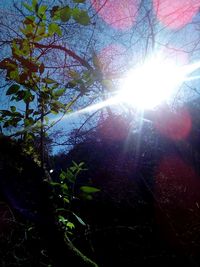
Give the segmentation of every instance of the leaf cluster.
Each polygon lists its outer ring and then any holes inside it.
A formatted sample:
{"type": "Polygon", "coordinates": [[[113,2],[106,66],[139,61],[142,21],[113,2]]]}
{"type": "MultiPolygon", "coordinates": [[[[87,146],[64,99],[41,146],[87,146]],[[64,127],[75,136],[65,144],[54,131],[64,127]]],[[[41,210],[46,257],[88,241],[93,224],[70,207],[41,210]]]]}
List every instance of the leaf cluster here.
{"type": "MultiPolygon", "coordinates": [[[[6,95],[11,99],[11,105],[9,109],[0,111],[0,122],[4,128],[18,128],[23,131],[27,137],[39,133],[42,126],[47,129],[53,125],[49,122],[48,115],[51,114],[66,113],[74,102],[74,100],[65,104],[61,101],[62,97],[66,94],[69,87],[61,85],[55,78],[50,77],[47,67],[45,57],[51,48],[40,51],[39,45],[56,36],[62,37],[62,31],[61,24],[65,23],[71,19],[77,23],[83,25],[88,25],[90,21],[87,11],[78,6],[86,1],[82,0],[74,0],[74,7],[64,6],[53,6],[50,11],[47,5],[40,4],[37,0],[32,0],[32,4],[24,2],[23,6],[27,14],[23,20],[19,31],[23,38],[16,37],[10,42],[11,56],[3,59],[0,63],[0,69],[4,70],[6,74],[6,79],[11,85],[7,88],[6,95]],[[16,107],[20,106],[20,110],[16,107]],[[21,109],[24,105],[24,110],[21,109]]],[[[79,79],[73,79],[80,88],[82,94],[86,91],[84,85],[79,79]]]]}
{"type": "Polygon", "coordinates": [[[95,187],[89,186],[78,186],[77,182],[77,178],[80,173],[87,170],[84,165],[84,161],[78,164],[73,161],[71,166],[65,171],[62,170],[59,176],[59,181],[50,183],[53,189],[54,193],[54,203],[57,203],[55,208],[58,218],[58,220],[67,232],[71,230],[76,226],[71,222],[69,218],[75,218],[81,225],[86,226],[85,222],[75,213],[73,212],[72,207],[72,203],[74,199],[78,199],[81,197],[88,200],[92,199],[92,194],[101,191],[95,187]],[[77,186],[81,193],[77,195],[77,186]]]}

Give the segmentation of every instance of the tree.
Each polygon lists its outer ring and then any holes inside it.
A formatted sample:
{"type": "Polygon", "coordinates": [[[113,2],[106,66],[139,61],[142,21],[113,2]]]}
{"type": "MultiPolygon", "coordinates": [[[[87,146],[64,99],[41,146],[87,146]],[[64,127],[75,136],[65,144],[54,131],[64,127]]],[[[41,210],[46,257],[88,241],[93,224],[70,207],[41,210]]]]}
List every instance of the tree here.
{"type": "MultiPolygon", "coordinates": [[[[20,142],[24,148],[23,152],[13,141],[2,138],[1,142],[2,154],[1,161],[4,171],[1,176],[1,180],[8,178],[11,172],[16,176],[23,180],[23,174],[18,173],[19,168],[23,173],[30,162],[30,171],[39,178],[40,182],[29,175],[29,181],[35,183],[39,190],[37,195],[45,199],[45,204],[48,214],[45,213],[45,208],[38,207],[42,214],[35,220],[40,222],[37,225],[40,230],[41,235],[53,245],[50,248],[50,253],[54,254],[58,253],[55,260],[59,266],[64,266],[66,262],[73,258],[75,266],[97,266],[72,245],[71,241],[58,230],[57,223],[53,213],[48,208],[50,196],[44,188],[48,188],[44,181],[49,177],[45,173],[44,158],[45,148],[44,144],[47,132],[54,124],[49,118],[49,114],[66,114],[77,100],[84,95],[85,85],[88,81],[91,84],[90,74],[93,70],[91,66],[82,58],[73,51],[59,44],[56,44],[57,36],[61,37],[62,35],[60,24],[66,22],[71,19],[76,23],[86,26],[91,22],[86,11],[78,7],[60,6],[53,6],[50,10],[47,5],[39,4],[37,0],[33,0],[31,4],[23,3],[23,7],[20,11],[24,17],[21,24],[17,30],[17,34],[5,42],[10,50],[10,56],[3,59],[0,63],[0,67],[5,75],[5,78],[9,85],[6,89],[6,94],[10,99],[10,104],[8,109],[1,109],[1,113],[0,120],[5,132],[11,129],[11,137],[22,137],[20,142]],[[55,54],[55,51],[63,52],[65,56],[65,61],[78,62],[77,69],[82,70],[82,74],[86,78],[80,79],[79,74],[71,66],[67,68],[65,65],[61,68],[66,70],[68,78],[64,85],[59,81],[58,72],[52,75],[47,65],[55,54]],[[20,162],[16,161],[12,168],[6,164],[3,157],[7,155],[11,156],[10,163],[15,161],[16,153],[19,153],[20,162]],[[76,91],[72,97],[63,98],[68,91],[76,86],[76,91]],[[40,142],[40,156],[38,160],[35,146],[39,138],[40,142]],[[60,251],[54,251],[53,239],[60,248],[60,251]],[[31,161],[27,154],[32,154],[37,164],[31,161]],[[63,254],[68,253],[67,259],[63,254]]],[[[14,200],[16,196],[14,187],[14,181],[7,185],[14,200]]],[[[21,185],[26,187],[25,180],[21,185]]],[[[26,188],[30,192],[34,188],[26,188]]],[[[32,198],[36,197],[33,192],[32,198]]],[[[75,0],[75,4],[80,3],[75,0]]]]}
{"type": "Polygon", "coordinates": [[[66,47],[58,44],[58,37],[62,36],[61,24],[73,19],[77,23],[86,26],[91,23],[87,11],[81,9],[77,7],[61,6],[54,6],[50,9],[45,5],[39,5],[37,1],[32,1],[32,4],[23,3],[23,11],[21,11],[24,17],[22,23],[19,27],[19,34],[12,37],[9,41],[5,41],[11,51],[11,56],[3,59],[0,63],[0,67],[4,72],[6,76],[6,80],[10,85],[6,90],[6,95],[10,97],[11,103],[9,109],[1,110],[1,123],[3,128],[8,129],[16,128],[14,136],[21,135],[26,143],[31,143],[35,136],[40,136],[41,148],[41,162],[43,166],[44,151],[43,150],[45,133],[56,123],[49,119],[49,114],[62,114],[64,115],[70,111],[71,107],[80,97],[84,95],[87,88],[93,82],[91,75],[93,69],[88,62],[66,47]],[[56,54],[59,57],[62,52],[65,58],[63,64],[54,68],[58,70],[58,72],[52,74],[48,65],[56,54]],[[68,77],[63,85],[59,80],[59,69],[63,69],[68,77]],[[73,62],[77,63],[76,68],[83,71],[81,75],[73,68],[73,62]],[[70,90],[74,90],[74,95],[71,96],[70,90]],[[69,97],[65,98],[68,93],[69,97]],[[76,90],[72,89],[76,86],[76,90]],[[29,14],[24,15],[24,12],[29,14]]]}
{"type": "MultiPolygon", "coordinates": [[[[63,2],[62,9],[52,3],[48,5],[46,22],[45,34],[47,34],[47,27],[52,23],[49,19],[51,15],[55,14],[53,23],[58,32],[62,31],[62,36],[52,33],[52,37],[43,36],[34,49],[34,53],[42,53],[39,59],[39,64],[45,64],[45,70],[42,75],[44,79],[48,72],[52,79],[57,83],[59,78],[59,85],[58,90],[68,88],[58,100],[65,106],[76,97],[83,100],[74,102],[69,109],[83,108],[89,104],[95,103],[100,100],[104,100],[112,96],[118,88],[117,84],[119,79],[129,68],[133,68],[138,62],[142,62],[152,54],[161,51],[166,52],[166,57],[175,57],[177,61],[184,62],[191,54],[194,57],[198,56],[198,45],[194,33],[188,42],[185,32],[192,32],[197,33],[198,17],[195,17],[198,4],[192,3],[190,8],[186,2],[179,5],[169,5],[173,9],[173,13],[164,5],[172,0],[152,1],[134,1],[126,0],[122,5],[117,1],[96,1],[81,1],[63,2]],[[180,11],[185,13],[184,19],[179,17],[180,11]],[[79,93],[88,96],[82,97],[78,97],[79,93]],[[88,14],[92,17],[90,21],[88,14]],[[91,6],[87,4],[91,2],[91,6]]],[[[8,13],[10,23],[6,18],[2,16],[1,21],[4,30],[1,34],[1,46],[6,53],[9,51],[8,47],[13,38],[22,38],[23,33],[17,32],[13,22],[19,23],[19,18],[25,19],[27,12],[33,12],[18,4],[14,3],[15,13],[8,13]]],[[[182,97],[182,92],[191,95],[195,94],[195,86],[186,81],[175,100],[178,102],[178,96],[182,97]]],[[[107,108],[106,112],[115,111],[113,108],[107,108]]],[[[58,108],[54,102],[53,109],[58,108]]],[[[35,116],[38,120],[41,123],[39,116],[35,116]]],[[[62,143],[68,143],[60,138],[62,143]]],[[[45,7],[45,0],[41,3],[45,7]]],[[[48,128],[46,125],[44,131],[46,132],[48,128]]],[[[121,105],[118,105],[120,111],[121,113],[121,105]]],[[[12,122],[16,124],[17,118],[12,122]]],[[[48,120],[49,115],[46,115],[46,120],[48,120]]],[[[55,84],[49,84],[50,88],[55,84]]],[[[52,24],[49,29],[52,31],[52,24]]]]}

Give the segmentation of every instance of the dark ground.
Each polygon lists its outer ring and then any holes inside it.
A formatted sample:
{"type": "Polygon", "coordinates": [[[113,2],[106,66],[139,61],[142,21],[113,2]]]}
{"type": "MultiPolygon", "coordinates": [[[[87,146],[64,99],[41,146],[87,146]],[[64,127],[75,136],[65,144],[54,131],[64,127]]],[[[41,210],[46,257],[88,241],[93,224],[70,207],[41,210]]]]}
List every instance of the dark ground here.
{"type": "MultiPolygon", "coordinates": [[[[87,224],[86,228],[77,224],[72,239],[79,249],[98,263],[101,267],[124,266],[122,267],[178,266],[193,267],[200,266],[200,174],[199,169],[200,165],[199,148],[198,121],[195,116],[198,112],[192,115],[192,128],[189,135],[183,140],[173,140],[161,134],[150,125],[144,125],[139,134],[129,135],[127,144],[127,132],[119,129],[128,129],[118,120],[113,123],[109,122],[78,145],[67,155],[62,154],[52,159],[55,168],[54,179],[58,179],[58,174],[61,169],[65,169],[70,166],[72,160],[79,162],[84,161],[88,169],[80,175],[77,182],[78,186],[88,183],[102,190],[93,196],[93,200],[73,200],[73,209],[87,224]],[[108,125],[112,125],[109,129],[108,125]]],[[[35,226],[42,216],[48,212],[44,210],[46,206],[39,192],[40,182],[33,182],[35,174],[27,166],[22,178],[28,177],[25,183],[21,179],[19,174],[17,178],[10,175],[4,184],[1,180],[2,200],[0,204],[0,266],[51,266],[51,255],[47,251],[47,245],[35,226]],[[40,217],[34,216],[34,210],[38,210],[40,217]],[[22,207],[26,208],[28,212],[25,217],[22,207]],[[15,204],[18,208],[17,214],[15,204]]],[[[19,167],[17,161],[12,160],[12,166],[19,167]]],[[[66,262],[66,266],[73,266],[73,263],[66,262]]],[[[5,161],[5,153],[0,158],[5,161]]]]}

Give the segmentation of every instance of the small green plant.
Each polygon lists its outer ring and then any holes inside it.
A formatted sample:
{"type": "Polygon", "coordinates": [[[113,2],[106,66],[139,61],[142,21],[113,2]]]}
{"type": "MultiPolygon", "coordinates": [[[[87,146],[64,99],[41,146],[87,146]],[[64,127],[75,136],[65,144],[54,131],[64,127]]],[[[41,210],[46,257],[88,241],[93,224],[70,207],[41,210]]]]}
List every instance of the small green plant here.
{"type": "Polygon", "coordinates": [[[73,199],[85,199],[92,200],[92,194],[101,191],[95,187],[89,186],[78,186],[77,182],[77,178],[80,173],[86,170],[84,162],[78,164],[73,161],[71,166],[65,171],[62,170],[59,176],[59,181],[50,183],[53,188],[54,194],[53,199],[54,197],[55,209],[56,213],[60,226],[65,230],[67,234],[72,234],[72,230],[76,227],[73,219],[76,219],[81,225],[86,226],[86,223],[73,211],[72,204],[73,199]]]}

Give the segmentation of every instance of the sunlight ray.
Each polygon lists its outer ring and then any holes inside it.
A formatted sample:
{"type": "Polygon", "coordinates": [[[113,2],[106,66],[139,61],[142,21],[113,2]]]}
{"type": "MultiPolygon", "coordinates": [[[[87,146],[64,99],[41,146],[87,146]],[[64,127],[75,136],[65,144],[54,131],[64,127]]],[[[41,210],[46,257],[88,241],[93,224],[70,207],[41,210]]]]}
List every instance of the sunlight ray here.
{"type": "MultiPolygon", "coordinates": [[[[159,105],[164,101],[169,100],[177,90],[181,86],[183,82],[196,80],[200,79],[200,75],[188,76],[200,68],[200,61],[182,66],[178,66],[172,61],[170,61],[165,64],[159,59],[161,58],[156,58],[156,62],[154,62],[155,58],[153,58],[138,68],[129,71],[125,76],[120,78],[120,89],[116,91],[112,97],[71,113],[66,114],[61,118],[66,119],[83,114],[88,113],[99,110],[108,106],[116,105],[121,103],[129,105],[135,107],[139,110],[150,109],[154,108],[159,105]],[[133,86],[137,87],[133,90],[133,86]]],[[[51,120],[55,122],[55,118],[51,120]]]]}
{"type": "Polygon", "coordinates": [[[121,79],[118,92],[118,101],[123,102],[142,110],[146,109],[150,109],[154,108],[162,103],[162,102],[170,100],[184,82],[199,79],[200,77],[199,75],[189,77],[192,73],[200,68],[200,61],[182,66],[178,66],[172,59],[163,60],[162,56],[158,55],[158,56],[153,57],[148,60],[143,64],[137,68],[131,70],[121,79]]]}

